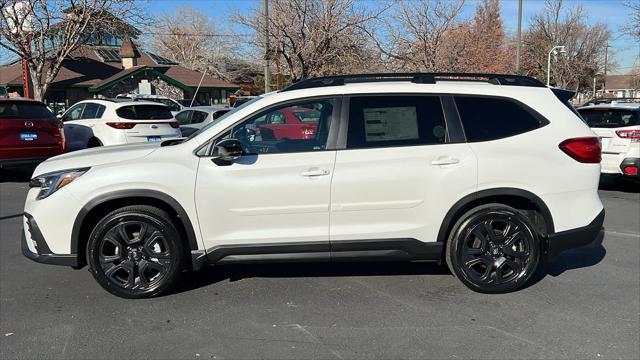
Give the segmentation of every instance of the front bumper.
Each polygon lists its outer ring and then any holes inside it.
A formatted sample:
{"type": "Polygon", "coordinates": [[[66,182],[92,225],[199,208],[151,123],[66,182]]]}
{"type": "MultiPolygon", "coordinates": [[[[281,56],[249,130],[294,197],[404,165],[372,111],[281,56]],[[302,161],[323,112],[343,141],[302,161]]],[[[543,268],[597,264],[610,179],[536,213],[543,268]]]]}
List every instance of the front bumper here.
{"type": "Polygon", "coordinates": [[[601,231],[605,216],[605,210],[603,209],[590,224],[583,227],[555,233],[547,236],[544,242],[544,253],[547,260],[551,260],[562,252],[571,249],[587,245],[596,240],[601,231]]]}
{"type": "Polygon", "coordinates": [[[22,252],[24,256],[34,261],[45,264],[69,266],[74,267],[78,267],[78,258],[76,254],[56,254],[51,251],[38,226],[34,218],[29,213],[23,213],[26,220],[26,229],[23,228],[21,242],[22,252]],[[33,252],[26,241],[31,241],[35,243],[35,248],[36,252],[33,252]],[[29,233],[30,239],[27,239],[26,230],[29,233]]]}

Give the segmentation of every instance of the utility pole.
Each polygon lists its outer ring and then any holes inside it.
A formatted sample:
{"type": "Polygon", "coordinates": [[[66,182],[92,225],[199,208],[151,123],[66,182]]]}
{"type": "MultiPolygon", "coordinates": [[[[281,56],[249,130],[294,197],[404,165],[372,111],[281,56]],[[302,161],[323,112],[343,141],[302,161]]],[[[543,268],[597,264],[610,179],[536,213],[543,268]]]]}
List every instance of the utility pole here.
{"type": "Polygon", "coordinates": [[[516,58],[516,71],[515,69],[516,74],[520,74],[520,66],[521,46],[522,42],[521,38],[522,18],[522,0],[519,0],[518,7],[518,24],[517,37],[516,58]]]}
{"type": "Polygon", "coordinates": [[[604,97],[606,88],[607,77],[608,63],[608,46],[609,48],[608,41],[605,48],[604,73],[604,81],[602,91],[603,98],[604,97]]]}
{"type": "Polygon", "coordinates": [[[279,52],[281,44],[280,36],[279,15],[279,4],[278,0],[273,0],[275,1],[274,6],[274,13],[276,28],[276,39],[275,50],[274,57],[275,55],[276,75],[276,89],[278,90],[282,87],[281,74],[281,68],[279,52]]]}
{"type": "Polygon", "coordinates": [[[265,84],[264,82],[265,93],[270,92],[270,81],[269,64],[271,56],[270,50],[269,37],[269,11],[268,13],[269,2],[268,0],[264,0],[263,5],[264,3],[264,16],[265,16],[264,20],[265,52],[265,59],[264,78],[265,84]]]}
{"type": "Polygon", "coordinates": [[[597,98],[596,83],[596,79],[597,79],[596,75],[594,75],[593,82],[593,99],[596,99],[597,98]]]}

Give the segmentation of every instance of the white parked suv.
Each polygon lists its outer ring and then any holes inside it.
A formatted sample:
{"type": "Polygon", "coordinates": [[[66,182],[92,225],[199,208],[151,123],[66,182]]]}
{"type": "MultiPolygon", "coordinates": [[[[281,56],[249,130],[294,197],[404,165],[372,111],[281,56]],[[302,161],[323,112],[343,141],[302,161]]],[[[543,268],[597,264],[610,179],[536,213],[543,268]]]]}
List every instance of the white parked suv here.
{"type": "Polygon", "coordinates": [[[597,192],[600,169],[600,145],[596,136],[566,103],[573,93],[546,87],[532,78],[508,75],[431,74],[357,74],[305,80],[255,99],[184,140],[85,150],[52,158],[36,167],[24,209],[23,254],[36,261],[79,268],[88,264],[96,280],[108,291],[121,297],[138,298],[159,295],[176,283],[183,271],[222,263],[375,260],[446,262],[453,274],[472,290],[490,293],[513,291],[525,285],[540,263],[564,250],[593,242],[601,230],[605,212],[597,192]],[[277,137],[265,123],[274,113],[309,112],[315,117],[313,130],[303,137],[277,137]]]}
{"type": "Polygon", "coordinates": [[[602,145],[602,174],[619,175],[629,179],[639,180],[640,156],[640,99],[603,99],[597,100],[577,109],[589,127],[600,137],[602,145]]]}
{"type": "Polygon", "coordinates": [[[67,110],[62,117],[67,145],[67,150],[71,151],[100,146],[115,145],[144,142],[155,142],[182,137],[178,122],[173,117],[168,107],[154,102],[123,100],[103,100],[93,99],[79,102],[67,110]]]}

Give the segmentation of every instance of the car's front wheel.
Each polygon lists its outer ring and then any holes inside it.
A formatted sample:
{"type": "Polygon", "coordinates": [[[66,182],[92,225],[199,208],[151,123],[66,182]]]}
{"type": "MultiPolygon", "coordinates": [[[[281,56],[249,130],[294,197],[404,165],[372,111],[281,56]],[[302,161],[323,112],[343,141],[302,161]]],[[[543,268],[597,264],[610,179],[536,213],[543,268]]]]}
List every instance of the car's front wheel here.
{"type": "Polygon", "coordinates": [[[100,285],[112,294],[126,298],[145,298],[158,295],[168,290],[178,279],[183,267],[183,243],[178,231],[167,213],[155,207],[139,205],[121,208],[109,213],[95,227],[88,242],[87,255],[91,271],[100,285]]]}
{"type": "Polygon", "coordinates": [[[516,209],[502,204],[487,204],[472,209],[463,215],[455,224],[448,239],[446,251],[447,263],[452,273],[472,290],[485,293],[503,293],[517,290],[523,286],[536,271],[540,257],[540,240],[529,220],[516,209]]]}

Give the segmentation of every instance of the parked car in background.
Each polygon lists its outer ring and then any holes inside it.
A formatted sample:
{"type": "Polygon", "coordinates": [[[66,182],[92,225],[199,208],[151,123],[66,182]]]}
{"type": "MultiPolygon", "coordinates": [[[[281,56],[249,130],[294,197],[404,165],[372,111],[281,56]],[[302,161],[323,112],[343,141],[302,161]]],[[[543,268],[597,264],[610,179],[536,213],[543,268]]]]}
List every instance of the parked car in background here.
{"type": "Polygon", "coordinates": [[[65,151],[65,137],[62,122],[41,102],[28,99],[6,98],[0,98],[0,168],[5,168],[38,163],[50,157],[61,154],[65,151]]]}
{"type": "Polygon", "coordinates": [[[82,101],[69,108],[62,117],[68,150],[72,151],[92,147],[132,143],[161,141],[181,137],[179,125],[175,120],[168,107],[159,103],[146,101],[121,100],[88,100],[82,101]]]}
{"type": "Polygon", "coordinates": [[[235,100],[232,106],[232,107],[236,108],[239,107],[245,103],[250,101],[255,98],[257,97],[253,96],[247,96],[245,97],[239,97],[235,98],[235,100]]]}
{"type": "Polygon", "coordinates": [[[290,107],[278,110],[271,113],[256,121],[256,136],[258,136],[263,140],[309,139],[314,138],[318,128],[318,122],[321,117],[321,111],[316,109],[311,109],[303,107],[290,107]]]}
{"type": "Polygon", "coordinates": [[[620,175],[630,179],[640,179],[639,169],[640,165],[640,99],[609,99],[605,100],[597,100],[577,109],[589,127],[600,137],[602,145],[602,174],[620,175]]]}
{"type": "Polygon", "coordinates": [[[23,213],[22,254],[38,262],[77,267],[88,265],[97,282],[112,294],[130,299],[160,295],[178,282],[184,271],[215,264],[265,262],[377,260],[446,262],[453,275],[472,290],[487,293],[504,293],[522,288],[542,264],[565,250],[594,242],[603,227],[604,209],[597,192],[600,173],[600,142],[567,103],[574,93],[550,88],[532,78],[514,75],[432,74],[362,74],[303,80],[279,91],[269,93],[212,122],[187,139],[159,144],[134,145],[61,156],[41,163],[33,174],[23,213]],[[301,110],[319,115],[315,134],[303,139],[263,139],[255,133],[259,123],[273,114],[301,110]]]}
{"type": "Polygon", "coordinates": [[[180,128],[182,132],[182,137],[187,137],[211,122],[219,118],[233,109],[228,107],[216,106],[199,106],[186,109],[176,114],[175,117],[176,121],[180,124],[180,128]]]}

